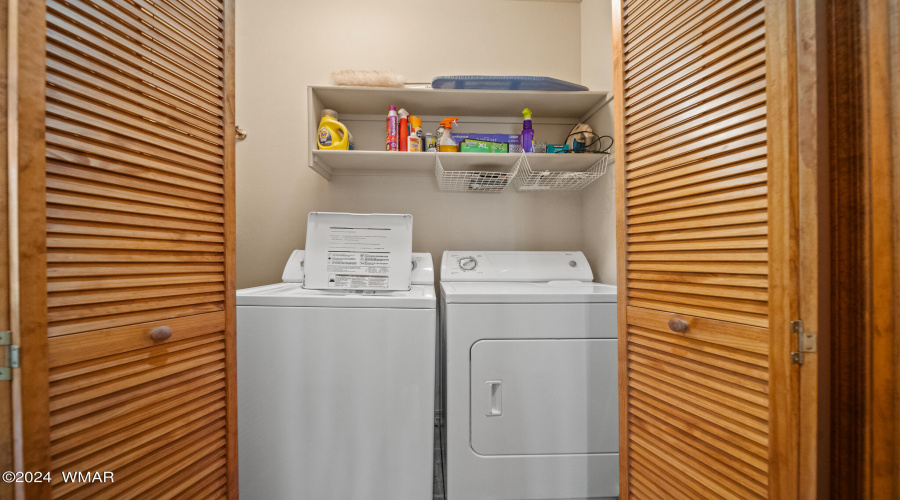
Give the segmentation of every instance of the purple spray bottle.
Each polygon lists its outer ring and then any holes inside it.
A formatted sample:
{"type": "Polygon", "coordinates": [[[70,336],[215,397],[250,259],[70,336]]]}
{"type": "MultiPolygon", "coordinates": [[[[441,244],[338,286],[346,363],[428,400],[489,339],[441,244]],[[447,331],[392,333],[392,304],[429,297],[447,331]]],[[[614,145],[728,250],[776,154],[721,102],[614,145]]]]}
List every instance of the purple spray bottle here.
{"type": "Polygon", "coordinates": [[[523,111],[524,120],[523,123],[523,128],[521,136],[522,146],[524,152],[533,152],[534,150],[533,142],[534,138],[534,131],[532,127],[532,113],[530,109],[526,108],[523,111]]]}

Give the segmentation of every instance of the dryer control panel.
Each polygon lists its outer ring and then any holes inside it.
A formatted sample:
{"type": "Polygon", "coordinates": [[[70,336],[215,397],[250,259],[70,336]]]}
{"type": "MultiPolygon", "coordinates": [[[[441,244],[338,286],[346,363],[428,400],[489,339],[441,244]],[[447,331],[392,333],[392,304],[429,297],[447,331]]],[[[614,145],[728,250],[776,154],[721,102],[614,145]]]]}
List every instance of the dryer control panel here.
{"type": "Polygon", "coordinates": [[[562,280],[593,281],[593,274],[583,252],[537,252],[469,251],[444,251],[441,265],[441,280],[446,281],[473,281],[506,282],[522,281],[529,282],[542,282],[562,280]]]}

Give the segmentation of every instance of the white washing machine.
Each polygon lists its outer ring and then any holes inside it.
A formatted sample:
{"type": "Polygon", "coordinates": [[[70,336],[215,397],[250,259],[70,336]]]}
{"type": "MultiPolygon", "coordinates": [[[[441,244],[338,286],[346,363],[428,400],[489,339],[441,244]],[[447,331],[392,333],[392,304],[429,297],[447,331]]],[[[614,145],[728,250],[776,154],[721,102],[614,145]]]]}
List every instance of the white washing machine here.
{"type": "MultiPolygon", "coordinates": [[[[410,291],[354,293],[303,289],[301,283],[281,283],[237,291],[237,343],[239,486],[241,498],[266,500],[293,499],[398,499],[421,500],[432,497],[433,477],[434,398],[436,317],[433,263],[430,254],[413,254],[412,285],[410,291]]],[[[285,269],[285,280],[302,275],[302,252],[295,252],[285,269]]]]}
{"type": "Polygon", "coordinates": [[[443,253],[441,272],[441,326],[445,360],[444,392],[445,402],[445,487],[447,500],[523,499],[574,499],[618,497],[619,492],[616,297],[615,286],[591,283],[593,275],[582,252],[522,252],[450,251],[443,253]]]}

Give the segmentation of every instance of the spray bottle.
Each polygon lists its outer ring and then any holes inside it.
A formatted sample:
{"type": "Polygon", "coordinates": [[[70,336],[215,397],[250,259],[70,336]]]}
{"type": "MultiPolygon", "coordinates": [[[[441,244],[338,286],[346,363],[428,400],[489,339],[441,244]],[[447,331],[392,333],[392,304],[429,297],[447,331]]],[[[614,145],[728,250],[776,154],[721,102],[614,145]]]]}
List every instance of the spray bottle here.
{"type": "Polygon", "coordinates": [[[458,152],[459,148],[451,135],[452,124],[458,124],[458,117],[448,117],[440,122],[440,127],[437,132],[437,136],[438,150],[441,152],[458,152]]]}
{"type": "Polygon", "coordinates": [[[530,109],[526,108],[523,111],[524,120],[523,121],[523,129],[521,135],[522,147],[524,152],[533,152],[534,150],[533,142],[534,138],[534,131],[532,127],[532,113],[530,109]]]}
{"type": "Polygon", "coordinates": [[[399,122],[399,151],[408,151],[408,142],[407,144],[409,133],[409,113],[405,109],[401,108],[398,112],[399,122]]]}

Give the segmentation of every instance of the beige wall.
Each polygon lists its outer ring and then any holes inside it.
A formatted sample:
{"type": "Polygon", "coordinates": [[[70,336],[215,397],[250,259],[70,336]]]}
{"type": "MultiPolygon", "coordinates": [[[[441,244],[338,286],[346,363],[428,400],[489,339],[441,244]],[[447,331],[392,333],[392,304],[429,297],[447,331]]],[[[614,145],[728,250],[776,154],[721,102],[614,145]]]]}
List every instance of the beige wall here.
{"type": "MultiPolygon", "coordinates": [[[[577,82],[582,80],[582,72],[597,73],[593,63],[582,58],[585,23],[583,9],[592,9],[586,3],[487,1],[467,0],[447,2],[453,8],[439,12],[437,2],[424,3],[395,0],[376,2],[360,0],[330,3],[292,0],[258,0],[237,3],[237,122],[249,132],[249,138],[237,146],[237,212],[238,288],[280,281],[281,270],[290,250],[304,247],[307,213],[313,211],[388,212],[412,213],[414,217],[414,250],[432,252],[438,265],[442,250],[455,249],[571,250],[585,248],[584,234],[593,235],[589,241],[601,241],[602,226],[586,223],[582,212],[600,213],[593,207],[600,198],[573,193],[481,194],[438,192],[432,176],[336,176],[329,183],[307,167],[306,85],[327,83],[332,69],[384,69],[404,74],[409,82],[429,82],[433,76],[459,74],[493,74],[544,75],[577,82]],[[450,54],[436,49],[451,46],[450,54]]],[[[599,258],[600,246],[589,243],[592,266],[605,261],[599,258]]],[[[588,87],[610,88],[585,80],[588,87]]]]}
{"type": "MultiPolygon", "coordinates": [[[[612,284],[616,284],[615,203],[614,165],[610,162],[607,173],[582,192],[583,207],[582,218],[582,247],[593,269],[596,281],[612,284]]],[[[581,36],[582,84],[594,89],[612,90],[611,0],[583,0],[581,4],[581,36]]],[[[597,134],[613,136],[613,107],[611,103],[593,116],[589,123],[597,134]]]]}

